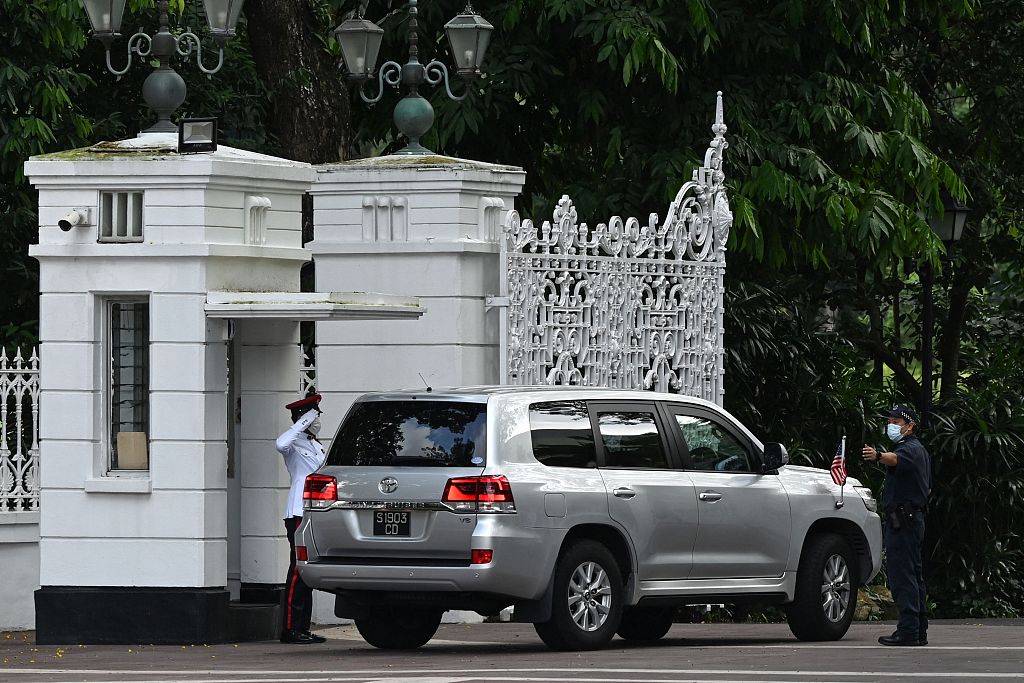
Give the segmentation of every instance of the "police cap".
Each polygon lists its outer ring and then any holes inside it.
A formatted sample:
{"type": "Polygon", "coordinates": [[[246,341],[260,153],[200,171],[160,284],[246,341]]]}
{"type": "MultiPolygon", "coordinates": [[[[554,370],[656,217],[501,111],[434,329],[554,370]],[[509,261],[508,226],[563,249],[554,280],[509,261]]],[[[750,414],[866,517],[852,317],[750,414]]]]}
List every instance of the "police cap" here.
{"type": "Polygon", "coordinates": [[[919,424],[918,416],[914,410],[904,405],[898,405],[889,410],[883,409],[879,411],[879,415],[888,418],[898,418],[910,423],[919,424]]]}

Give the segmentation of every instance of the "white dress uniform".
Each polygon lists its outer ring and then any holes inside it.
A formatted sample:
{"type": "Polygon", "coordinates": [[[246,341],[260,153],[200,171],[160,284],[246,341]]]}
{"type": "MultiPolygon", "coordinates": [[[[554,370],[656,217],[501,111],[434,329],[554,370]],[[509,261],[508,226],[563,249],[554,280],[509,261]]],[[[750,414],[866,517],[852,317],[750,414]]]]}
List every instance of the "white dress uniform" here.
{"type": "Polygon", "coordinates": [[[303,517],[303,495],[305,479],[322,465],[327,455],[322,444],[306,435],[305,430],[320,416],[316,409],[304,413],[287,431],[280,435],[276,441],[276,449],[283,457],[290,476],[290,487],[283,518],[303,517]]]}
{"type": "Polygon", "coordinates": [[[325,638],[309,633],[312,611],[312,590],[302,580],[297,569],[296,533],[303,514],[303,496],[305,479],[322,465],[326,455],[322,445],[305,432],[319,419],[319,395],[314,395],[288,405],[289,410],[308,408],[276,441],[276,449],[283,457],[290,476],[290,488],[284,512],[284,523],[290,547],[289,567],[286,578],[281,642],[303,644],[326,642],[325,638]]]}

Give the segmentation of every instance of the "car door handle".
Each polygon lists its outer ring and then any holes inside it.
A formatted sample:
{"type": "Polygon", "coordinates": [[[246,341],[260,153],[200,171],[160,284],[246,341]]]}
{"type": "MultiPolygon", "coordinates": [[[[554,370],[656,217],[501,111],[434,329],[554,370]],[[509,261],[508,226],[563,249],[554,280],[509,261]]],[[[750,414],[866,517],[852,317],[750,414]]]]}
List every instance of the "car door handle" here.
{"type": "Polygon", "coordinates": [[[633,489],[626,487],[621,487],[613,490],[613,494],[617,497],[628,499],[633,497],[637,494],[633,489]]]}
{"type": "Polygon", "coordinates": [[[717,492],[711,491],[706,491],[699,493],[698,497],[700,501],[714,502],[719,500],[722,498],[722,494],[717,492]]]}

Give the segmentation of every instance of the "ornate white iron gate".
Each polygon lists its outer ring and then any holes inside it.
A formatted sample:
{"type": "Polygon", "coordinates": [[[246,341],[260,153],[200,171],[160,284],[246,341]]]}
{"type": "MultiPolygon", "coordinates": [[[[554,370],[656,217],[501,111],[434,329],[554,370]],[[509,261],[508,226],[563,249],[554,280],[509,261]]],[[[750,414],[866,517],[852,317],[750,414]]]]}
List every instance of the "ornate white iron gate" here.
{"type": "Polygon", "coordinates": [[[0,348],[0,514],[11,512],[33,512],[39,510],[38,463],[39,454],[38,433],[39,401],[39,359],[34,349],[27,362],[23,357],[19,348],[11,361],[5,350],[0,348]]]}
{"type": "Polygon", "coordinates": [[[713,136],[702,167],[680,188],[661,227],[653,213],[644,227],[633,217],[624,222],[618,215],[592,229],[577,220],[577,212],[568,196],[562,196],[550,220],[539,226],[511,210],[505,221],[501,255],[506,277],[502,279],[502,303],[507,303],[507,314],[502,317],[502,363],[505,384],[566,384],[652,390],[688,394],[721,404],[723,393],[723,283],[726,245],[732,220],[724,183],[723,159],[726,146],[721,92],[718,96],[713,136]]]}

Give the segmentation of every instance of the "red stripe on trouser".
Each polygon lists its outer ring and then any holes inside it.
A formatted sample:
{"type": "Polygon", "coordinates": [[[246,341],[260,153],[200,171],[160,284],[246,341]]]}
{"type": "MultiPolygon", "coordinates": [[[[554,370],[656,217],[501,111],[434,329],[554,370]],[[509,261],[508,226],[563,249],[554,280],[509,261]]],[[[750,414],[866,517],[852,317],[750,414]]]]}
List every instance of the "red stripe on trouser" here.
{"type": "Polygon", "coordinates": [[[292,578],[291,585],[289,589],[287,604],[287,614],[286,627],[291,630],[292,626],[293,596],[298,576],[297,567],[292,567],[292,578]]]}

